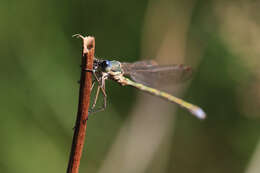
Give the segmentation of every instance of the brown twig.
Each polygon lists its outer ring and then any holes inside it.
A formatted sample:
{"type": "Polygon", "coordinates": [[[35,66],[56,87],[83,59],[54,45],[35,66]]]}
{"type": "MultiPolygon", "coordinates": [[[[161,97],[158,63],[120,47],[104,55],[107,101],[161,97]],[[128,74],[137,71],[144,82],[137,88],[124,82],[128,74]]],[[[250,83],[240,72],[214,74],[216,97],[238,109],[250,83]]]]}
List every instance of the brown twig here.
{"type": "Polygon", "coordinates": [[[67,171],[67,173],[78,173],[80,161],[84,144],[84,142],[86,131],[88,115],[88,112],[90,96],[92,81],[92,73],[86,70],[91,69],[93,69],[93,63],[95,47],[95,41],[94,37],[84,37],[80,35],[73,35],[75,36],[82,39],[83,41],[83,48],[82,61],[81,68],[82,66],[80,83],[79,100],[77,118],[74,130],[74,134],[73,139],[70,156],[67,171]]]}

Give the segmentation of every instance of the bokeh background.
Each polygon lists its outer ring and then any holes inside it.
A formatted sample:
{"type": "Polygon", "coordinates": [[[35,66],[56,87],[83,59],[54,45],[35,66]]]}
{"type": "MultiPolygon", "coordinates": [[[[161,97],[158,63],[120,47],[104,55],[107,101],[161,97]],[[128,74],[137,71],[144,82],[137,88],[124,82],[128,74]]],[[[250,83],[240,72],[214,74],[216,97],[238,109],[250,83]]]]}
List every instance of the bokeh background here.
{"type": "Polygon", "coordinates": [[[192,66],[194,72],[191,80],[183,84],[173,84],[173,94],[202,107],[208,115],[206,120],[200,121],[178,106],[128,87],[122,87],[113,82],[107,82],[108,104],[107,110],[90,117],[88,123],[86,141],[79,172],[104,173],[145,173],[169,172],[188,173],[260,173],[260,145],[259,141],[260,119],[260,28],[259,1],[226,0],[133,0],[129,1],[113,0],[88,0],[61,1],[55,0],[11,0],[0,2],[0,99],[0,132],[1,136],[0,149],[0,172],[5,173],[66,172],[77,109],[79,85],[77,83],[80,75],[81,41],[70,37],[77,33],[94,36],[96,40],[96,53],[97,57],[131,62],[143,59],[155,59],[162,64],[187,64],[192,66]]]}

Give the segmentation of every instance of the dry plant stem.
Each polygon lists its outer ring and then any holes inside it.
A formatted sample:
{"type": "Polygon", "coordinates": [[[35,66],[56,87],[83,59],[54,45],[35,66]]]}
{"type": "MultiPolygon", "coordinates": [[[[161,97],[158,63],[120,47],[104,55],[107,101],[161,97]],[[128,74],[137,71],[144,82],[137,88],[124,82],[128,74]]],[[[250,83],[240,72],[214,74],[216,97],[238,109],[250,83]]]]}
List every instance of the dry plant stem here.
{"type": "Polygon", "coordinates": [[[88,69],[93,69],[93,62],[95,45],[95,41],[94,37],[84,37],[80,35],[74,35],[83,40],[83,48],[82,61],[81,68],[82,66],[80,83],[79,100],[77,118],[74,130],[74,134],[73,139],[70,156],[67,171],[67,173],[78,173],[84,142],[86,131],[88,115],[88,110],[90,102],[90,95],[92,83],[92,73],[88,71],[85,70],[88,69]]]}

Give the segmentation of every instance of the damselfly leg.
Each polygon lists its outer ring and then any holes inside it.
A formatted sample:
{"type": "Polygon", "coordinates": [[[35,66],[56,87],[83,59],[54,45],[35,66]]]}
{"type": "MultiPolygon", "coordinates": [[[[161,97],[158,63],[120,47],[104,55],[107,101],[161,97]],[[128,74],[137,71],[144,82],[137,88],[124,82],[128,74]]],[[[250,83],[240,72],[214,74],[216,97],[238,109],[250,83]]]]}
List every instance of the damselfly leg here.
{"type": "Polygon", "coordinates": [[[92,71],[94,78],[93,84],[91,90],[93,90],[94,84],[97,83],[97,89],[93,103],[89,111],[89,114],[98,113],[96,112],[104,111],[106,107],[106,103],[107,95],[105,91],[105,74],[102,74],[99,78],[97,75],[95,70],[92,70],[92,71]],[[95,109],[97,101],[99,96],[100,91],[100,89],[103,95],[103,106],[99,108],[95,109]]]}

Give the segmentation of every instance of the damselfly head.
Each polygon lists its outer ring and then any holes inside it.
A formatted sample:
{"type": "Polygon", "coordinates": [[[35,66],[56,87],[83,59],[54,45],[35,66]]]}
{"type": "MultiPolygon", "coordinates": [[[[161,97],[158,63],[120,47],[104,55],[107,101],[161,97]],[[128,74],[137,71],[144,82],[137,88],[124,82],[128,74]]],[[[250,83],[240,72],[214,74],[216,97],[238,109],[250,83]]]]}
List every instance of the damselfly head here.
{"type": "Polygon", "coordinates": [[[95,58],[93,64],[93,68],[94,70],[98,70],[103,72],[107,72],[111,70],[110,67],[111,69],[111,64],[109,60],[103,60],[95,58]]]}

